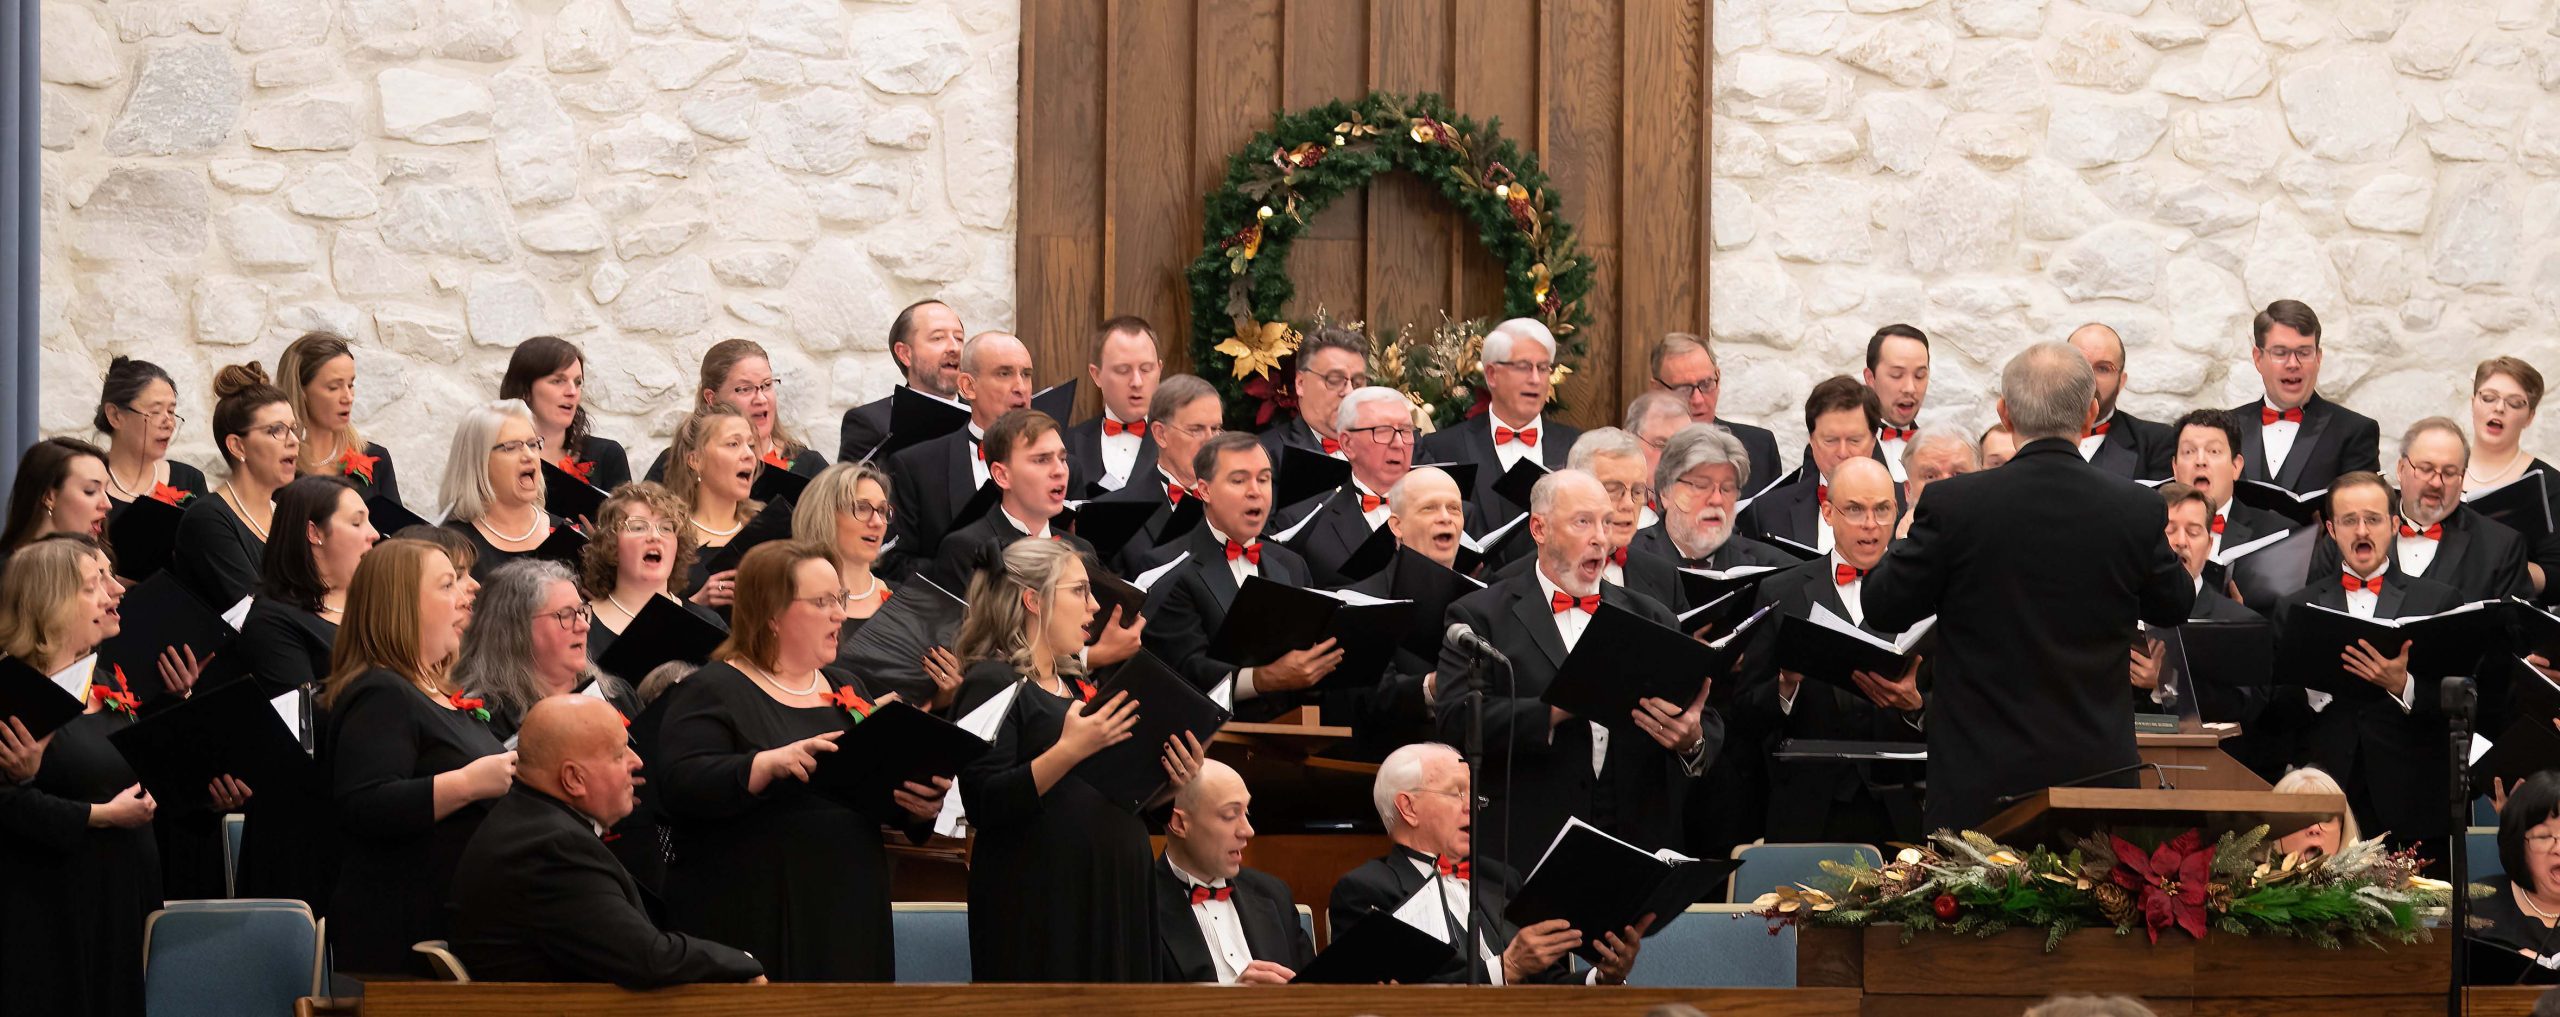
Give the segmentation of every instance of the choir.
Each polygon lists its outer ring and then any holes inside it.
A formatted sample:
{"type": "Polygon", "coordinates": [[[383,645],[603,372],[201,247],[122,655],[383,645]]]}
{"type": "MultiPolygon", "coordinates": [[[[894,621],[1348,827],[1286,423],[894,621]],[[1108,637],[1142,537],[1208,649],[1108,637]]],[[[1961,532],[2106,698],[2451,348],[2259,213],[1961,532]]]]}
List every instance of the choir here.
{"type": "MultiPolygon", "coordinates": [[[[1334,938],[1416,902],[1476,935],[1433,980],[1608,983],[1625,979],[1642,930],[1511,924],[1500,915],[1552,839],[1576,820],[1639,846],[1710,856],[1756,840],[1890,843],[1982,821],[2014,792],[2126,763],[2136,713],[2239,724],[2225,750],[2282,789],[2343,794],[2351,811],[2283,839],[2281,851],[2334,850],[2366,829],[2440,860],[2452,846],[2437,678],[2480,677],[2484,733],[2522,714],[2549,660],[2459,660],[2360,638],[2329,663],[2273,651],[2329,619],[2419,620],[2483,601],[2538,613],[2560,562],[2560,470],[2522,450],[2545,388],[2533,365],[2506,355],[2479,364],[2468,412],[2402,422],[2394,461],[2380,460],[2380,425],[2320,393],[2321,327],[2313,308],[2279,299],[2255,318],[2249,346],[2263,397],[2152,422],[2119,407],[2134,356],[2113,328],[2089,323],[2010,362],[1994,421],[1919,423],[1929,394],[1931,337],[1906,323],[1876,330],[1859,373],[1828,376],[1803,393],[1804,450],[1789,462],[1768,430],[1722,416],[1717,351],[1696,334],[1662,336],[1617,425],[1581,430],[1550,417],[1559,348],[1537,320],[1504,320],[1483,341],[1481,415],[1431,431],[1403,391],[1375,384],[1365,338],[1333,325],[1313,329],[1284,371],[1296,411],[1247,433],[1207,379],[1164,372],[1162,339],[1138,317],[1106,320],[1084,343],[1100,413],[1074,424],[1035,406],[1031,348],[934,300],[904,308],[889,331],[901,391],[843,412],[840,462],[829,465],[782,422],[782,382],[762,346],[731,338],[703,355],[696,396],[642,480],[584,406],[585,353],[553,336],[517,346],[492,401],[459,412],[427,526],[403,502],[390,451],[359,429],[349,342],[317,333],[213,380],[218,484],[168,451],[187,423],[166,370],[121,356],[107,368],[88,440],[49,437],[23,454],[0,529],[0,666],[84,699],[84,713],[40,732],[14,713],[0,724],[0,852],[18,889],[0,897],[0,980],[59,1012],[139,1014],[141,921],[163,898],[222,894],[214,819],[243,814],[236,893],[301,899],[326,916],[339,970],[417,973],[413,943],[444,938],[483,977],[610,981],[634,987],[714,980],[882,981],[895,977],[888,844],[970,837],[970,958],[979,981],[1289,981],[1316,961],[1286,883],[1243,865],[1258,822],[1246,779],[1109,681],[1135,663],[1159,664],[1241,723],[1311,707],[1352,734],[1328,754],[1377,767],[1371,803],[1314,817],[1382,831],[1393,848],[1330,888],[1334,938]],[[164,806],[108,736],[234,682],[277,704],[311,767],[253,783],[227,775],[164,806]],[[1629,695],[1630,709],[1576,713],[1557,691],[1630,650],[1587,633],[1667,629],[1734,648],[1691,696],[1629,695]],[[1391,645],[1341,630],[1256,650],[1268,585],[1415,607],[1391,645]],[[231,633],[220,645],[151,645],[151,675],[97,663],[125,628],[119,602],[144,586],[173,586],[231,633]],[[1892,665],[1826,670],[1799,635],[1817,625],[1921,642],[1892,665]],[[2251,633],[2263,673],[2207,682],[2232,642],[2179,637],[2189,621],[2251,633]],[[1925,743],[1926,763],[1781,752],[1787,742],[1925,743]],[[938,732],[963,732],[983,750],[937,770],[882,747],[930,754],[938,732]],[[1135,752],[1160,790],[1134,810],[1106,774],[1135,752]],[[1481,730],[1484,763],[1473,775],[1456,748],[1481,730]]],[[[2505,938],[2538,951],[2560,916],[2560,775],[2497,783],[2505,875],[2480,908],[2505,938]]]]}

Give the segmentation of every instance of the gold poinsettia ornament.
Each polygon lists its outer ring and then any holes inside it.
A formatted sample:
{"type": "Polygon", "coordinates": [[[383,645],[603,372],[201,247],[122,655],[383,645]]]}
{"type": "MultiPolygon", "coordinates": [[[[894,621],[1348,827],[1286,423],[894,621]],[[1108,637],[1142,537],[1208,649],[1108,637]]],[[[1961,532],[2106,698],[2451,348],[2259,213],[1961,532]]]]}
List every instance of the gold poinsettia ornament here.
{"type": "Polygon", "coordinates": [[[1233,378],[1240,379],[1267,376],[1283,358],[1296,351],[1301,336],[1285,322],[1258,323],[1241,317],[1236,323],[1237,333],[1221,342],[1213,349],[1232,358],[1233,378]]]}

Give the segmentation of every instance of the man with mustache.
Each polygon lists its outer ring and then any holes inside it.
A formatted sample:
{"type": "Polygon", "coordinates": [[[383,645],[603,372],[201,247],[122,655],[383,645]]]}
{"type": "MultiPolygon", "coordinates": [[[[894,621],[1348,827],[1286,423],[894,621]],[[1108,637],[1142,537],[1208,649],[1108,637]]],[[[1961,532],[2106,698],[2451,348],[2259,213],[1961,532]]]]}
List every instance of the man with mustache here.
{"type": "Polygon", "coordinates": [[[2121,411],[2117,405],[2127,377],[2126,351],[2120,335],[2108,325],[2090,322],[2074,330],[2066,340],[2089,360],[2096,383],[2100,407],[2098,421],[2078,445],[2084,459],[2113,474],[2135,480],[2155,480],[2169,477],[2174,441],[2165,427],[2121,411]]]}
{"type": "Polygon", "coordinates": [[[1755,480],[1744,444],[1729,432],[1709,424],[1693,424],[1675,433],[1665,444],[1654,472],[1655,489],[1664,513],[1658,524],[1639,530],[1628,546],[1633,550],[1667,558],[1682,567],[1721,571],[1740,566],[1786,566],[1800,560],[1777,548],[1735,532],[1737,495],[1755,480]]]}
{"type": "MultiPolygon", "coordinates": [[[[967,334],[957,313],[942,301],[929,299],[909,305],[893,320],[889,335],[890,350],[905,373],[905,386],[946,400],[958,400],[959,350],[967,334]]],[[[841,427],[838,461],[851,462],[865,459],[888,438],[892,413],[892,397],[888,396],[846,410],[841,427]]]]}
{"type": "MultiPolygon", "coordinates": [[[[1332,755],[1358,760],[1378,760],[1398,746],[1431,738],[1431,701],[1436,688],[1436,657],[1425,657],[1399,645],[1385,673],[1374,686],[1351,685],[1323,690],[1322,715],[1328,724],[1346,724],[1354,730],[1350,745],[1332,755]]],[[[1455,480],[1438,467],[1414,468],[1388,490],[1388,526],[1402,547],[1444,568],[1454,568],[1464,527],[1465,509],[1455,480]]],[[[1382,599],[1414,599],[1415,592],[1396,589],[1397,568],[1392,566],[1347,587],[1350,591],[1382,599]]],[[[1416,625],[1438,626],[1445,608],[1416,618],[1416,625]]],[[[1470,582],[1458,584],[1473,589],[1481,586],[1470,582]]]]}
{"type": "MultiPolygon", "coordinates": [[[[1784,469],[1774,437],[1766,428],[1719,418],[1721,370],[1712,348],[1703,338],[1689,332],[1667,333],[1650,351],[1651,378],[1657,390],[1681,400],[1691,423],[1715,426],[1736,438],[1747,453],[1748,474],[1759,485],[1745,492],[1753,495],[1782,479],[1784,469]]],[[[1642,431],[1631,408],[1629,416],[1630,426],[1642,431]]]]}
{"type": "Polygon", "coordinates": [[[2465,602],[2531,595],[2524,540],[2511,528],[2490,519],[2461,502],[2470,450],[2467,439],[2452,419],[2436,415],[2417,421],[2404,432],[2396,465],[2400,515],[2394,553],[2400,572],[2452,586],[2465,602]]]}
{"type": "Polygon", "coordinates": [[[2291,527],[2285,516],[2234,501],[2235,486],[2248,463],[2241,450],[2241,429],[2235,417],[2225,411],[2206,409],[2187,412],[2174,424],[2173,476],[2204,494],[2209,506],[2207,559],[2220,554],[2223,548],[2238,546],[2291,527]]]}
{"type": "Polygon", "coordinates": [[[1551,396],[1558,346],[1547,326],[1533,318],[1512,318],[1497,325],[1485,337],[1480,358],[1481,382],[1489,396],[1487,411],[1478,419],[1463,421],[1424,437],[1417,447],[1418,462],[1478,463],[1472,490],[1464,493],[1474,510],[1469,532],[1480,535],[1510,520],[1510,508],[1494,490],[1505,472],[1521,460],[1533,458],[1549,470],[1564,468],[1579,430],[1570,425],[1543,419],[1543,408],[1551,396]]]}
{"type": "Polygon", "coordinates": [[[1741,513],[1740,530],[1783,547],[1791,554],[1819,555],[1831,550],[1833,536],[1818,510],[1827,496],[1829,477],[1839,463],[1855,458],[1874,458],[1877,454],[1877,436],[1884,418],[1874,390],[1843,374],[1819,382],[1808,395],[1804,409],[1804,421],[1810,439],[1802,477],[1756,496],[1741,513]]]}
{"type": "Polygon", "coordinates": [[[964,429],[902,449],[890,458],[896,541],[874,570],[895,577],[907,576],[916,563],[933,561],[956,515],[989,480],[989,460],[980,445],[988,429],[1007,412],[1028,407],[1033,388],[1033,362],[1027,346],[1012,334],[990,331],[972,337],[959,347],[959,393],[970,405],[972,417],[964,429]]]}
{"type": "Polygon", "coordinates": [[[1176,791],[1167,823],[1164,847],[1156,865],[1157,939],[1162,955],[1158,968],[1169,982],[1270,985],[1286,984],[1314,961],[1314,948],[1300,924],[1289,886],[1274,876],[1244,866],[1243,854],[1255,833],[1249,814],[1252,797],[1241,775],[1224,762],[1204,759],[1199,773],[1176,791]]]}
{"type": "Polygon", "coordinates": [[[1350,392],[1337,407],[1335,421],[1344,456],[1351,463],[1351,480],[1310,507],[1293,507],[1283,514],[1298,528],[1294,544],[1303,551],[1318,586],[1340,587],[1356,579],[1341,572],[1358,549],[1389,516],[1385,494],[1413,466],[1417,433],[1411,400],[1392,388],[1374,386],[1350,392]]]}
{"type": "Polygon", "coordinates": [[[2300,494],[2323,490],[2344,473],[2378,471],[2379,425],[2372,419],[2322,398],[2316,393],[2322,355],[2320,322],[2312,309],[2298,300],[2276,300],[2254,318],[2251,360],[2265,387],[2264,398],[2231,410],[2242,436],[2237,450],[2247,459],[2243,479],[2268,482],[2300,494]]]}
{"type": "Polygon", "coordinates": [[[1156,463],[1157,443],[1148,411],[1163,368],[1157,335],[1143,318],[1122,315],[1104,323],[1088,341],[1088,379],[1102,399],[1100,415],[1067,428],[1064,436],[1072,469],[1071,491],[1080,499],[1119,489],[1131,479],[1148,475],[1156,463]]]}
{"type": "Polygon", "coordinates": [[[1249,668],[1211,658],[1207,651],[1246,579],[1257,576],[1292,587],[1314,586],[1307,562],[1286,547],[1262,537],[1270,513],[1271,465],[1257,437],[1246,432],[1224,432],[1202,444],[1192,460],[1204,509],[1203,521],[1184,539],[1158,550],[1166,562],[1186,551],[1189,557],[1155,581],[1150,600],[1161,599],[1145,645],[1204,691],[1232,678],[1232,700],[1238,720],[1265,720],[1301,705],[1298,693],[1319,683],[1339,665],[1344,655],[1331,638],[1290,652],[1267,664],[1249,668]]]}

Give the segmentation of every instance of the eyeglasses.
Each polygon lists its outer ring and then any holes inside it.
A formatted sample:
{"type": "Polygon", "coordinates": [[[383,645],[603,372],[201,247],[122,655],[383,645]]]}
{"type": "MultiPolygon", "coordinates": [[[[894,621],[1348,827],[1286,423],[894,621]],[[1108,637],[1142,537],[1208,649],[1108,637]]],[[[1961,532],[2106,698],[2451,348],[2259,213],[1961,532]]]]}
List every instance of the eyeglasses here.
{"type": "Polygon", "coordinates": [[[1489,798],[1482,796],[1470,796],[1454,790],[1422,788],[1410,789],[1409,793],[1418,794],[1430,794],[1457,798],[1463,801],[1470,798],[1479,809],[1490,808],[1489,798]]]}
{"type": "Polygon", "coordinates": [[[240,432],[243,436],[254,435],[262,435],[272,440],[281,441],[289,438],[297,443],[306,439],[309,432],[301,425],[288,422],[250,428],[240,432]]]}
{"type": "Polygon", "coordinates": [[[546,448],[544,439],[537,436],[532,438],[516,440],[498,443],[491,448],[491,453],[514,456],[530,450],[538,454],[546,448]]]}
{"type": "MultiPolygon", "coordinates": [[[[183,426],[186,418],[172,411],[164,410],[150,411],[142,410],[129,405],[118,405],[118,409],[143,417],[146,422],[156,425],[165,422],[175,426],[183,426]]],[[[2516,407],[2522,409],[2520,404],[2516,407]]]]}
{"type": "Polygon", "coordinates": [[[1184,435],[1186,439],[1204,443],[1223,433],[1224,429],[1216,425],[1176,425],[1167,423],[1160,426],[1184,435]]]}
{"type": "Polygon", "coordinates": [[[815,610],[823,612],[832,607],[837,608],[849,607],[855,600],[849,591],[840,590],[832,594],[823,594],[809,597],[793,598],[791,602],[810,606],[815,610]]]}
{"type": "Polygon", "coordinates": [[[1841,504],[1836,510],[1842,521],[1851,525],[1863,525],[1889,523],[1897,518],[1897,508],[1890,506],[1874,506],[1841,504]]]}
{"type": "Polygon", "coordinates": [[[1310,370],[1301,369],[1300,373],[1315,379],[1336,395],[1346,394],[1354,388],[1366,387],[1372,384],[1372,377],[1366,373],[1348,374],[1341,372],[1318,373],[1310,370]]]}
{"type": "Polygon", "coordinates": [[[1653,489],[1648,485],[1631,485],[1619,482],[1604,482],[1603,489],[1612,501],[1631,499],[1637,503],[1649,502],[1653,495],[1653,489]]]}
{"type": "Polygon", "coordinates": [[[2550,853],[2560,848],[2560,834],[2538,830],[2526,834],[2523,839],[2530,850],[2546,853],[2550,853]]]}
{"type": "Polygon", "coordinates": [[[2350,513],[2335,517],[2333,524],[2343,529],[2356,530],[2378,530],[2386,528],[2390,522],[2384,515],[2377,513],[2350,513]]]}
{"type": "Polygon", "coordinates": [[[535,619],[549,619],[565,631],[574,631],[591,625],[591,606],[583,601],[577,605],[552,612],[534,614],[535,619]]]}
{"type": "Polygon", "coordinates": [[[1664,381],[1657,375],[1652,379],[1667,392],[1685,401],[1702,393],[1715,396],[1720,390],[1720,377],[1710,377],[1697,382],[1676,385],[1664,381]]]}
{"type": "Polygon", "coordinates": [[[1366,432],[1371,441],[1379,445],[1410,444],[1415,441],[1419,433],[1418,428],[1408,426],[1386,425],[1379,425],[1371,427],[1346,429],[1345,434],[1366,432]]]}
{"type": "Polygon", "coordinates": [[[2317,346],[2290,348],[2261,348],[2256,352],[2265,357],[2286,364],[2297,365],[2306,363],[2318,357],[2320,351],[2317,346]]]}
{"type": "Polygon", "coordinates": [[[2475,393],[2475,399],[2486,408],[2495,409],[2501,406],[2511,411],[2521,412],[2531,408],[2528,399],[2522,395],[2507,396],[2502,398],[2496,393],[2486,390],[2481,390],[2475,393]]]}
{"type": "Polygon", "coordinates": [[[847,511],[856,521],[865,523],[876,522],[887,523],[893,519],[894,508],[890,503],[858,500],[847,511]]]}
{"type": "Polygon", "coordinates": [[[1511,360],[1485,363],[1486,368],[1498,367],[1535,376],[1546,376],[1552,372],[1554,365],[1552,361],[1511,360]]]}
{"type": "Polygon", "coordinates": [[[1738,484],[1725,482],[1705,483],[1694,481],[1686,477],[1675,478],[1675,484],[1686,487],[1703,495],[1717,495],[1730,497],[1738,495],[1738,484]]]}
{"type": "Polygon", "coordinates": [[[655,522],[640,518],[625,518],[618,526],[618,532],[626,535],[645,536],[653,534],[671,537],[678,535],[681,531],[680,525],[672,522],[655,522]]]}
{"type": "Polygon", "coordinates": [[[1089,581],[1060,585],[1055,592],[1060,598],[1074,599],[1081,599],[1089,597],[1092,585],[1089,581]]]}
{"type": "Polygon", "coordinates": [[[770,396],[778,390],[779,378],[754,385],[743,384],[732,386],[726,390],[731,399],[743,400],[756,396],[770,396]]]}
{"type": "Polygon", "coordinates": [[[2465,468],[2458,466],[2448,466],[2437,468],[2430,468],[2416,464],[2404,457],[2400,461],[2402,466],[2421,478],[2431,477],[2445,484],[2453,484],[2463,479],[2465,468]]]}

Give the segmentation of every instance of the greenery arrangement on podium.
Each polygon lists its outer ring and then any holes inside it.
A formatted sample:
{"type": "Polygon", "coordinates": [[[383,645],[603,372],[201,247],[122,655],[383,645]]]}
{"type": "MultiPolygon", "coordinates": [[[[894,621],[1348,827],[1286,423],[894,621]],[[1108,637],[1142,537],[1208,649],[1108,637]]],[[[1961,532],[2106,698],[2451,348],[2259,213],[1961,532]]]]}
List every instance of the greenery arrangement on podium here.
{"type": "Polygon", "coordinates": [[[2155,946],[2164,932],[2182,931],[2198,941],[2214,931],[2236,936],[2293,937],[2333,950],[2347,944],[2415,943],[2429,938],[2419,912],[2449,904],[2451,884],[2417,875],[2423,865],[2413,851],[2390,851],[2378,838],[2351,842],[2332,856],[2313,852],[2277,853],[2262,827],[2225,834],[2208,847],[2197,830],[2188,830],[2148,850],[2116,835],[2082,838],[2061,848],[2017,849],[1975,832],[1939,832],[1920,845],[1903,847],[1885,864],[1823,862],[1829,888],[1799,883],[1759,897],[1754,906],[1776,927],[1793,923],[1830,927],[1901,926],[1903,939],[1938,930],[1986,937],[2014,929],[2043,929],[2048,953],[2076,929],[2112,927],[2119,935],[2145,934],[2155,946]]]}

